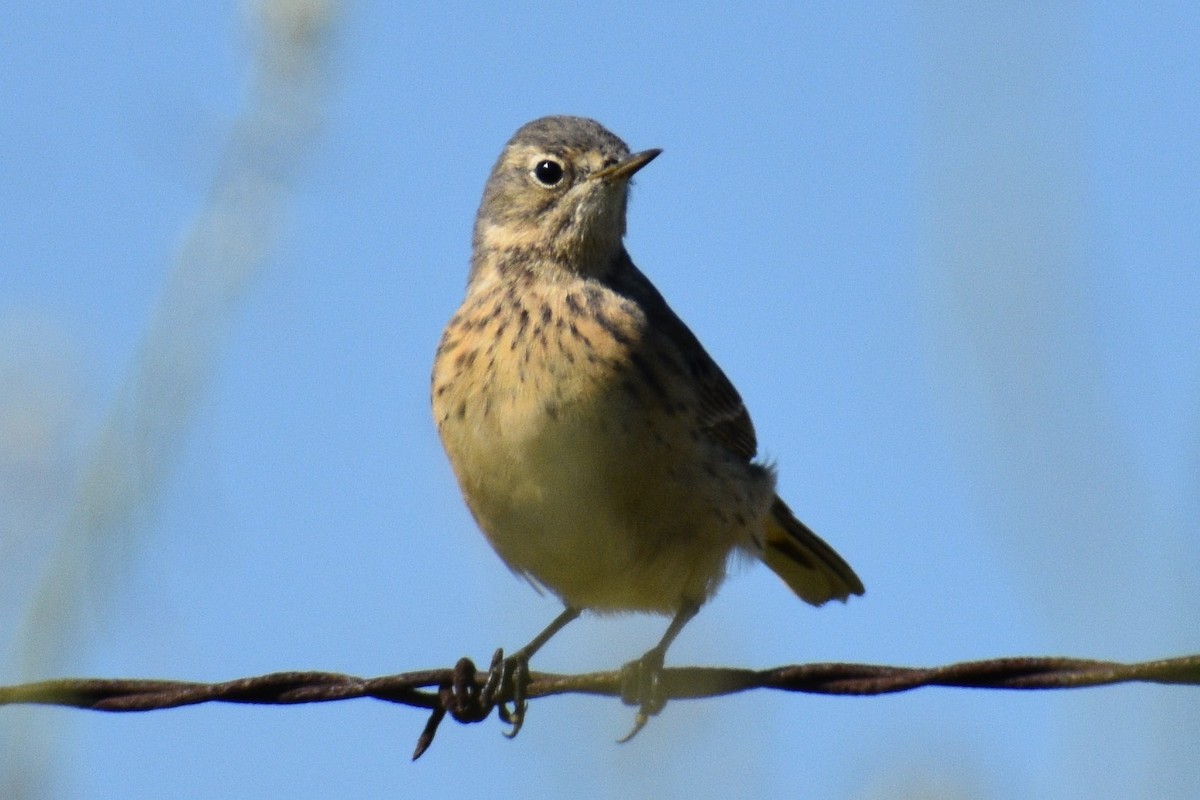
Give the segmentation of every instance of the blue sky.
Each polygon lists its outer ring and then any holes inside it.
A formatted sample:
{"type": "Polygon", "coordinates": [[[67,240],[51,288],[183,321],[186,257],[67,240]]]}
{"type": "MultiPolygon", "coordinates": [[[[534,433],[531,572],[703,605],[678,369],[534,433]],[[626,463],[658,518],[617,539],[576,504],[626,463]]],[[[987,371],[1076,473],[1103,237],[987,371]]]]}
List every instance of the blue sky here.
{"type": "MultiPolygon", "coordinates": [[[[294,668],[372,675],[446,665],[527,641],[559,608],[508,573],[473,527],[439,446],[428,409],[428,374],[440,329],[462,296],[472,218],[487,171],[513,129],[547,112],[594,116],[637,149],[665,149],[634,186],[627,241],[631,253],[742,391],[788,503],[857,568],[868,594],[843,607],[807,608],[763,567],[740,569],[672,647],[669,663],[750,666],[833,660],[925,665],[1004,655],[1057,654],[1131,661],[1194,653],[1200,507],[1200,103],[1200,12],[1189,4],[906,5],[879,3],[660,7],[527,4],[414,9],[379,2],[341,6],[317,49],[264,50],[253,10],[238,3],[10,4],[0,18],[0,633],[3,682],[69,675],[218,680],[294,668]]],[[[66,797],[727,796],[1068,798],[1200,795],[1194,740],[1200,705],[1189,688],[1129,687],[1034,695],[939,689],[871,700],[763,694],[673,704],[632,743],[618,747],[632,712],[611,700],[541,700],[515,742],[495,723],[445,727],[422,762],[407,762],[424,715],[375,702],[280,708],[206,706],[122,717],[51,709],[0,712],[0,787],[44,753],[43,796],[66,797]]],[[[536,658],[535,668],[569,673],[616,667],[656,642],[666,620],[634,616],[577,621],[536,658]]]]}

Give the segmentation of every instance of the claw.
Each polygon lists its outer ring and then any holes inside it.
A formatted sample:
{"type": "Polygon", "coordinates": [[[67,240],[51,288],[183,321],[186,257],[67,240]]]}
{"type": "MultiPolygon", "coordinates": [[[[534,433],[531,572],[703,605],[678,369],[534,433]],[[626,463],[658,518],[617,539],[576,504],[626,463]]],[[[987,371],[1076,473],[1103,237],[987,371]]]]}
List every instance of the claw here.
{"type": "Polygon", "coordinates": [[[504,734],[511,739],[519,733],[523,725],[528,705],[528,688],[531,682],[529,659],[556,633],[581,614],[578,609],[567,606],[542,632],[526,645],[507,658],[499,647],[494,653],[483,686],[479,687],[476,681],[476,667],[469,659],[463,658],[455,666],[450,684],[439,687],[438,701],[419,739],[413,756],[414,760],[420,757],[429,747],[441,722],[447,714],[462,723],[479,722],[487,718],[494,706],[501,721],[513,727],[504,734]]]}
{"type": "Polygon", "coordinates": [[[455,666],[450,684],[441,686],[438,693],[438,705],[433,709],[414,751],[413,760],[419,758],[430,746],[441,722],[448,713],[457,721],[467,723],[485,720],[493,707],[497,707],[497,714],[504,723],[513,726],[504,734],[511,739],[519,733],[524,723],[530,682],[529,659],[551,638],[566,625],[579,616],[580,610],[568,605],[547,627],[525,646],[506,659],[501,648],[494,652],[483,687],[477,687],[475,666],[469,659],[463,658],[455,666]]]}
{"type": "Polygon", "coordinates": [[[651,717],[661,712],[667,702],[663,685],[663,665],[666,652],[681,630],[698,612],[700,604],[694,601],[684,603],[674,617],[659,643],[637,660],[626,664],[622,669],[622,700],[629,705],[638,705],[638,711],[633,729],[617,742],[622,743],[628,742],[641,731],[651,717]]]}
{"type": "Polygon", "coordinates": [[[490,705],[497,697],[506,698],[497,703],[497,714],[503,722],[512,726],[511,730],[503,733],[510,739],[515,737],[522,728],[528,704],[526,694],[530,679],[528,658],[523,649],[509,657],[504,659],[502,649],[497,649],[493,656],[487,679],[481,693],[481,699],[485,705],[490,705]],[[511,711],[508,705],[511,701],[512,706],[511,711]]]}
{"type": "Polygon", "coordinates": [[[499,714],[504,721],[512,726],[511,730],[503,732],[508,739],[516,738],[523,725],[526,711],[528,706],[526,693],[530,681],[529,660],[520,653],[505,662],[511,669],[512,692],[511,696],[512,708],[510,712],[505,703],[501,703],[499,707],[499,714]]]}
{"type": "Polygon", "coordinates": [[[633,728],[617,741],[622,744],[631,740],[638,734],[651,718],[662,711],[667,702],[662,684],[664,653],[660,647],[654,647],[639,659],[622,666],[622,700],[628,705],[637,705],[638,709],[633,728]]]}
{"type": "Polygon", "coordinates": [[[497,648],[494,652],[490,663],[486,679],[480,693],[481,702],[485,705],[492,705],[492,699],[500,689],[502,681],[503,648],[497,648]]]}
{"type": "Polygon", "coordinates": [[[643,728],[649,720],[649,715],[641,707],[636,715],[634,725],[628,733],[616,740],[618,744],[624,744],[632,740],[643,728]]]}

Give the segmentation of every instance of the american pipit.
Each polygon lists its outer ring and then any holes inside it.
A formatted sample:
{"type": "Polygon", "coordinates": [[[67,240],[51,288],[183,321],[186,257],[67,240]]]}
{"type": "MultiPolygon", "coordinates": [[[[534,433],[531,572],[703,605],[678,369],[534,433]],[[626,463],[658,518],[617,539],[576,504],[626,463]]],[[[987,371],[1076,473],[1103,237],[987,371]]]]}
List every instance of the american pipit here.
{"type": "MultiPolygon", "coordinates": [[[[814,605],[864,592],[860,580],[842,558],[796,518],[776,493],[774,469],[756,461],[756,434],[738,392],[625,251],[623,243],[629,179],[661,152],[655,149],[631,154],[625,143],[593,120],[556,115],[527,123],[508,142],[488,178],[474,228],[472,262],[465,299],[445,329],[433,367],[432,400],[438,430],[468,505],[495,550],[512,570],[556,594],[567,607],[539,636],[504,662],[505,672],[527,674],[528,657],[584,609],[600,612],[639,611],[674,615],[660,643],[627,667],[640,708],[634,732],[663,705],[657,687],[665,652],[674,638],[722,582],[731,553],[743,553],[761,559],[804,600],[814,605]]],[[[520,727],[524,703],[517,697],[513,732],[520,727]]]]}

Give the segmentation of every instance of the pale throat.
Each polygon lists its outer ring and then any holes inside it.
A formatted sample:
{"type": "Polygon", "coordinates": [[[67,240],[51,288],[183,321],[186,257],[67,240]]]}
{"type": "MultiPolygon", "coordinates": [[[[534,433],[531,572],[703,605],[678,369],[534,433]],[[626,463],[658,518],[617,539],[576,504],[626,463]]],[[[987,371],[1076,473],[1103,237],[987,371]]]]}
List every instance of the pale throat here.
{"type": "MultiPolygon", "coordinates": [[[[478,227],[477,236],[482,247],[477,251],[488,254],[487,263],[477,265],[482,270],[498,268],[504,260],[503,254],[522,251],[541,255],[545,267],[554,266],[584,277],[601,277],[609,273],[614,258],[621,252],[624,226],[623,219],[604,220],[602,225],[592,218],[587,224],[567,226],[560,235],[549,239],[545,234],[544,225],[524,221],[503,223],[485,222],[478,227]]],[[[543,272],[534,264],[526,264],[536,272],[543,272]]]]}

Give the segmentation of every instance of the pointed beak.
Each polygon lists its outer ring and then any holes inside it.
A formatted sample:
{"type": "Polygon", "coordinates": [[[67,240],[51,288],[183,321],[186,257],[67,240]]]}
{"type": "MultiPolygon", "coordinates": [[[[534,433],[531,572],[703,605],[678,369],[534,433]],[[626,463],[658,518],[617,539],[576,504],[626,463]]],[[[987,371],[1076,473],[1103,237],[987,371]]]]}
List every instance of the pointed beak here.
{"type": "Polygon", "coordinates": [[[651,149],[629,155],[617,163],[593,173],[590,177],[594,179],[601,179],[609,181],[620,180],[627,180],[635,173],[659,155],[663,151],[659,149],[651,149]]]}

